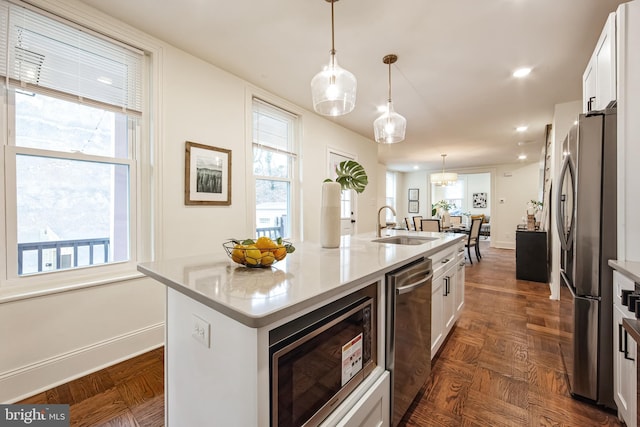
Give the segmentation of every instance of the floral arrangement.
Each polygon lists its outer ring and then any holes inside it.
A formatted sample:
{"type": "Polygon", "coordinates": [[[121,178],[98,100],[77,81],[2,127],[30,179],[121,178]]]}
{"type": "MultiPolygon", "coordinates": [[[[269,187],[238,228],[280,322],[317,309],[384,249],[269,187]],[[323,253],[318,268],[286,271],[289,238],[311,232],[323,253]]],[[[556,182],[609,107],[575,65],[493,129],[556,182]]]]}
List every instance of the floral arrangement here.
{"type": "Polygon", "coordinates": [[[438,210],[439,209],[447,211],[451,210],[456,208],[456,205],[448,202],[445,200],[441,200],[436,203],[432,205],[432,216],[435,216],[438,210]]]}
{"type": "Polygon", "coordinates": [[[543,208],[543,202],[534,200],[532,198],[527,204],[527,210],[528,214],[534,214],[542,210],[543,208]]]}

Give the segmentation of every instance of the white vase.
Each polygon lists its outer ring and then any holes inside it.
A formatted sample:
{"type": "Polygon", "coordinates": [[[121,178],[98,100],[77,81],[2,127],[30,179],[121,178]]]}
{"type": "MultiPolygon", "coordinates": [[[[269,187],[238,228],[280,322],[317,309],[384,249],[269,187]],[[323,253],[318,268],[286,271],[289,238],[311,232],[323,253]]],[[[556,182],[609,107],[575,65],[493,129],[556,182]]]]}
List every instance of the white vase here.
{"type": "Polygon", "coordinates": [[[321,246],[325,248],[336,248],[340,246],[341,214],[340,210],[341,194],[341,184],[334,182],[324,182],[322,188],[322,199],[320,225],[320,238],[321,246]]]}
{"type": "Polygon", "coordinates": [[[450,215],[448,210],[443,209],[441,213],[441,225],[443,228],[450,227],[450,215]]]}

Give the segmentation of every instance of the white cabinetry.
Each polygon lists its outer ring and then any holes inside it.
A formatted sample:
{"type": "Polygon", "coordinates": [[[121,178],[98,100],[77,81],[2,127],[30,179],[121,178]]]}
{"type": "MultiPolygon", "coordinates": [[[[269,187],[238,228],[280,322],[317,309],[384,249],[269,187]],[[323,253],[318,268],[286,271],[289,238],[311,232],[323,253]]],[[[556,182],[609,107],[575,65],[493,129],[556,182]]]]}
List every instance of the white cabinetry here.
{"type": "Polygon", "coordinates": [[[614,399],[618,409],[618,415],[625,423],[627,427],[636,427],[636,391],[637,385],[636,376],[637,368],[636,345],[623,328],[622,323],[624,318],[634,318],[635,316],[627,310],[627,306],[622,306],[621,299],[622,290],[634,290],[634,282],[617,271],[614,271],[613,335],[614,339],[614,399]]]}
{"type": "Polygon", "coordinates": [[[589,62],[583,75],[583,111],[600,110],[605,108],[611,101],[616,99],[616,13],[611,13],[608,18],[589,62]]]}
{"type": "Polygon", "coordinates": [[[433,265],[432,296],[431,350],[431,358],[433,359],[439,349],[459,317],[464,301],[464,245],[460,244],[452,248],[447,249],[431,257],[433,265]]]}
{"type": "Polygon", "coordinates": [[[323,427],[335,426],[344,427],[381,427],[389,425],[390,411],[390,373],[386,370],[375,382],[370,388],[366,389],[366,391],[361,397],[355,393],[346,399],[342,406],[351,407],[344,417],[338,409],[327,418],[321,425],[323,427]]]}

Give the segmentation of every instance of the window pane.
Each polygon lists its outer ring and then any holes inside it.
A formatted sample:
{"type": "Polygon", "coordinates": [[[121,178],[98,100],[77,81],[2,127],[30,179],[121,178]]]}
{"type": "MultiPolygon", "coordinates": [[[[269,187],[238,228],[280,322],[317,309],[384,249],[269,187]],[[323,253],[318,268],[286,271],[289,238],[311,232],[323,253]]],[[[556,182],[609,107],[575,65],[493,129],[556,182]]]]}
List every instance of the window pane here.
{"type": "Polygon", "coordinates": [[[17,218],[19,274],[27,274],[42,271],[129,260],[129,166],[22,155],[16,155],[17,218]]]}
{"type": "Polygon", "coordinates": [[[290,186],[288,182],[256,179],[256,236],[266,235],[272,238],[280,237],[284,238],[291,235],[290,224],[288,220],[288,215],[290,204],[290,186]]]}
{"type": "Polygon", "coordinates": [[[121,158],[128,158],[127,117],[128,116],[35,93],[29,93],[15,90],[16,116],[16,146],[53,150],[63,152],[80,152],[85,154],[121,158]]]}
{"type": "Polygon", "coordinates": [[[289,166],[290,156],[284,154],[262,149],[258,147],[254,147],[254,175],[269,177],[288,178],[289,176],[289,166]]]}

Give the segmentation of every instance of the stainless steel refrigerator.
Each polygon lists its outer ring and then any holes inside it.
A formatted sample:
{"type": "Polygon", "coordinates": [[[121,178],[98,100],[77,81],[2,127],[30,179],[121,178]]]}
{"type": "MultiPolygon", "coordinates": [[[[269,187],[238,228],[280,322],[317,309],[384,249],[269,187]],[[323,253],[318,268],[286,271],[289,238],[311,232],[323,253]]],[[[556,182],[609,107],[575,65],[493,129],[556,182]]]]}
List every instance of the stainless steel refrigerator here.
{"type": "Polygon", "coordinates": [[[556,217],[562,250],[561,259],[560,323],[562,356],[568,373],[571,396],[612,408],[616,407],[613,398],[612,300],[613,296],[612,269],[607,265],[608,259],[616,259],[616,203],[616,111],[614,103],[611,108],[579,116],[578,124],[572,128],[563,143],[563,160],[556,191],[556,217]]]}

